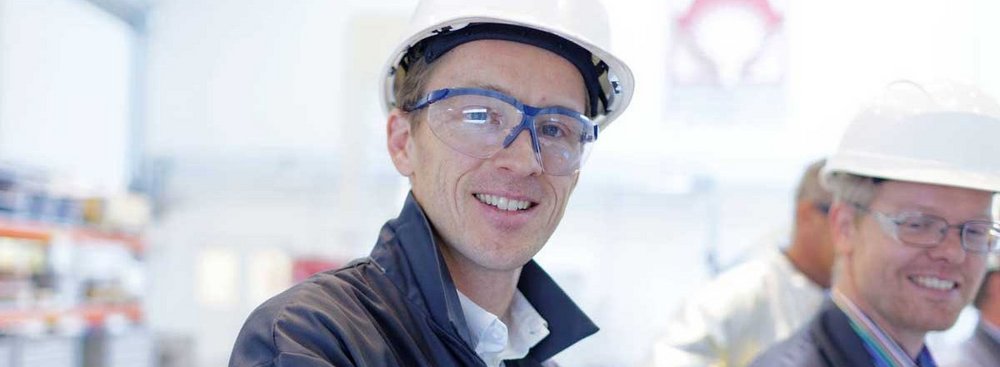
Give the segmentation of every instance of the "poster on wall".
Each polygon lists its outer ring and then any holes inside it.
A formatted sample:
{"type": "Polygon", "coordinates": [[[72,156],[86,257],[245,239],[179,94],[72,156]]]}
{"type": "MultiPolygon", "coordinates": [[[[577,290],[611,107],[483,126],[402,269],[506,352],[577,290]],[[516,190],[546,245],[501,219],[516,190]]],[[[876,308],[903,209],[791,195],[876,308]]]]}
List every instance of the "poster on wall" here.
{"type": "Polygon", "coordinates": [[[785,113],[785,79],[787,68],[787,44],[785,36],[785,18],[782,1],[756,0],[692,0],[677,2],[671,13],[672,39],[667,61],[668,77],[668,109],[672,119],[686,126],[721,127],[749,127],[774,126],[782,123],[785,113]]]}

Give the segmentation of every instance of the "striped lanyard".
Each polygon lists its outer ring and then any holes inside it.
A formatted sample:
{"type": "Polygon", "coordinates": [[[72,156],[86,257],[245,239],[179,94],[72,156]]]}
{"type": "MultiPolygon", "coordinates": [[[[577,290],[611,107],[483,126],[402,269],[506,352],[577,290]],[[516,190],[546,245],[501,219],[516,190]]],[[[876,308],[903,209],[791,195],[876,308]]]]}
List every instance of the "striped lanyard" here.
{"type": "Polygon", "coordinates": [[[912,360],[900,346],[888,336],[852,302],[838,290],[832,290],[831,298],[841,311],[843,311],[850,321],[850,325],[854,331],[862,340],[866,349],[871,356],[876,367],[938,367],[925,346],[922,350],[916,361],[912,360]]]}

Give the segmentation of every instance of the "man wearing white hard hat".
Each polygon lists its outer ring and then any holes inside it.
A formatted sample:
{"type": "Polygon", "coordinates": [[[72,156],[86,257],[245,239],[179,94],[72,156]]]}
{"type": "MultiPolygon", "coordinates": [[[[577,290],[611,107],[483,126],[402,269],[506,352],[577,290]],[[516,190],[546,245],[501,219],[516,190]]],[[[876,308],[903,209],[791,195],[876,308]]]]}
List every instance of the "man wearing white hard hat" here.
{"type": "Polygon", "coordinates": [[[531,258],[545,245],[560,221],[586,155],[594,141],[627,106],[634,86],[629,68],[608,52],[607,16],[598,0],[423,0],[416,9],[408,36],[390,56],[381,93],[387,114],[387,147],[396,169],[410,180],[411,190],[398,217],[384,224],[371,255],[338,270],[321,273],[268,301],[252,313],[238,337],[229,366],[537,366],[550,364],[556,354],[599,329],[531,258]]]}
{"type": "Polygon", "coordinates": [[[836,197],[829,216],[837,256],[830,300],[809,324],[787,340],[767,351],[750,366],[771,367],[780,366],[912,366],[929,367],[938,365],[923,341],[928,332],[949,329],[975,294],[985,274],[989,253],[996,251],[1000,234],[1000,163],[996,160],[1000,155],[1000,105],[973,87],[952,83],[924,84],[897,82],[890,85],[882,97],[861,112],[847,130],[836,153],[830,159],[820,174],[836,197]]]}

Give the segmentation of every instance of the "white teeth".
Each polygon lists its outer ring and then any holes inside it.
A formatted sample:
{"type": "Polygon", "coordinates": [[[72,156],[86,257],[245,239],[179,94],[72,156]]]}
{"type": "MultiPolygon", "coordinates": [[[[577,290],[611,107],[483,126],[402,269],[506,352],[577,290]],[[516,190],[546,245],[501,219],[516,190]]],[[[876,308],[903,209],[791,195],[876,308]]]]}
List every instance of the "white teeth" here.
{"type": "Polygon", "coordinates": [[[910,278],[919,285],[924,287],[939,290],[950,290],[954,288],[956,284],[954,281],[945,280],[930,276],[915,276],[910,278]]]}
{"type": "Polygon", "coordinates": [[[494,206],[502,210],[510,211],[514,211],[527,209],[530,205],[531,202],[512,199],[504,197],[485,194],[475,194],[475,197],[482,202],[489,205],[494,206]]]}

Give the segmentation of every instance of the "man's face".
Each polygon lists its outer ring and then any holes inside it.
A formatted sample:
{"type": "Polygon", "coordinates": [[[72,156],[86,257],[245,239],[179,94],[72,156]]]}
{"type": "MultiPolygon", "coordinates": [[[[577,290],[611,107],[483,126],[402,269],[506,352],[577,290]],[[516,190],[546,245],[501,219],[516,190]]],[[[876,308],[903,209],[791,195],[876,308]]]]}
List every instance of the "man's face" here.
{"type": "MultiPolygon", "coordinates": [[[[835,248],[832,235],[830,232],[830,227],[825,216],[823,216],[821,224],[816,227],[816,237],[819,244],[816,249],[818,253],[817,256],[824,269],[828,269],[832,272],[835,260],[835,248]]],[[[825,286],[829,287],[829,283],[825,286]]]]}
{"type": "MultiPolygon", "coordinates": [[[[823,269],[827,269],[827,282],[829,282],[829,274],[832,270],[835,259],[834,245],[827,214],[819,206],[824,205],[829,210],[829,199],[825,199],[828,201],[821,202],[803,201],[799,205],[804,206],[798,210],[796,221],[800,223],[796,231],[803,231],[814,244],[810,249],[813,253],[817,262],[823,269]]],[[[830,284],[820,284],[828,288],[830,284]]]]}
{"type": "MultiPolygon", "coordinates": [[[[538,252],[554,231],[562,216],[569,196],[577,181],[578,174],[567,176],[552,176],[544,173],[533,152],[528,132],[522,132],[510,146],[488,159],[472,158],[450,148],[436,137],[426,121],[419,121],[408,133],[405,151],[400,154],[392,152],[393,122],[390,118],[390,150],[397,168],[411,180],[413,194],[426,213],[439,238],[443,254],[453,271],[508,271],[518,269],[538,252]],[[529,203],[526,210],[504,210],[488,203],[492,197],[529,203]]],[[[584,112],[585,92],[582,76],[573,65],[558,55],[536,47],[507,41],[483,40],[460,45],[438,60],[427,84],[427,91],[445,88],[470,87],[498,90],[532,106],[561,106],[584,112]]],[[[400,120],[420,118],[421,114],[398,115],[400,120]]]]}
{"type": "MultiPolygon", "coordinates": [[[[837,248],[845,256],[846,292],[865,313],[891,334],[897,336],[903,333],[920,336],[929,331],[946,329],[952,326],[961,310],[970,302],[979,286],[985,271],[986,255],[964,251],[961,246],[960,231],[951,227],[942,243],[932,248],[923,248],[897,242],[872,215],[853,211],[854,215],[861,215],[845,236],[837,236],[846,242],[837,248]]],[[[952,225],[972,220],[991,220],[990,213],[992,194],[984,191],[906,182],[886,181],[878,187],[875,198],[870,205],[871,210],[893,215],[903,212],[917,212],[938,216],[947,220],[952,225]]],[[[845,231],[844,225],[837,225],[838,231],[845,231]]]]}

